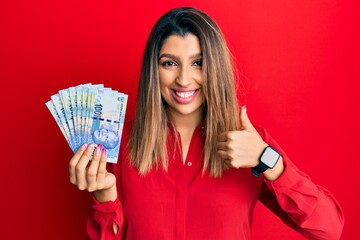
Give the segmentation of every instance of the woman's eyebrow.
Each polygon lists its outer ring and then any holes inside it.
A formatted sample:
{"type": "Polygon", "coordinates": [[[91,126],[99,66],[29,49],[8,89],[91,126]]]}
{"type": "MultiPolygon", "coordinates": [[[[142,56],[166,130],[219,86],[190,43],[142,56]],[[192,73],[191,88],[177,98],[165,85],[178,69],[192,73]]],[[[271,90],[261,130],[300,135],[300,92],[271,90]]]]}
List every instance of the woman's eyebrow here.
{"type": "Polygon", "coordinates": [[[191,58],[195,58],[202,57],[202,53],[200,52],[201,53],[197,53],[191,56],[191,58]]]}
{"type": "Polygon", "coordinates": [[[164,57],[169,58],[175,58],[177,57],[171,54],[165,53],[164,53],[159,56],[159,60],[164,57]]]}
{"type": "MultiPolygon", "coordinates": [[[[159,56],[159,60],[164,57],[168,58],[177,59],[177,57],[175,55],[167,53],[164,53],[159,56]]],[[[201,51],[200,53],[192,54],[194,55],[190,56],[191,59],[201,57],[202,55],[201,51]]]]}

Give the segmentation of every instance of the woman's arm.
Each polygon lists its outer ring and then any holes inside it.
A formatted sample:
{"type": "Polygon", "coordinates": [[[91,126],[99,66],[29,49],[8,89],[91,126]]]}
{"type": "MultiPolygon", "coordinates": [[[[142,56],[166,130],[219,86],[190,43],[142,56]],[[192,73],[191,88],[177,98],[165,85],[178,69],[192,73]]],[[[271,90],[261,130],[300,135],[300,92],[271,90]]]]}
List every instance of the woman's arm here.
{"type": "Polygon", "coordinates": [[[259,158],[263,150],[269,145],[273,147],[279,152],[281,156],[273,169],[267,169],[263,174],[265,185],[264,183],[260,198],[261,202],[281,218],[284,222],[310,239],[324,239],[328,240],[340,238],[344,223],[342,210],[337,202],[331,194],[325,189],[314,184],[307,175],[298,170],[292,163],[280,147],[270,136],[264,129],[256,128],[252,125],[246,113],[244,106],[241,110],[241,119],[242,129],[239,131],[232,131],[223,133],[219,136],[218,147],[218,156],[235,168],[251,168],[259,165],[259,158]]]}
{"type": "Polygon", "coordinates": [[[86,227],[87,239],[105,239],[103,240],[112,239],[122,239],[123,229],[124,223],[123,214],[123,210],[122,205],[119,199],[117,197],[114,201],[110,201],[102,203],[98,202],[96,198],[93,195],[92,199],[91,208],[86,227]]]}
{"type": "Polygon", "coordinates": [[[87,222],[87,239],[121,239],[123,224],[123,213],[122,206],[117,196],[116,181],[115,175],[106,170],[106,166],[107,158],[105,149],[98,145],[94,152],[94,145],[83,145],[74,155],[69,164],[70,182],[77,186],[81,190],[86,190],[93,193],[90,215],[87,222]],[[89,160],[92,155],[92,161],[89,160]]]}
{"type": "Polygon", "coordinates": [[[340,239],[344,223],[343,213],[340,206],[331,193],[324,188],[313,183],[309,176],[299,170],[289,159],[281,148],[264,129],[259,129],[259,133],[266,142],[278,150],[282,157],[283,161],[284,170],[281,175],[276,180],[272,181],[264,179],[264,184],[259,199],[262,203],[278,216],[288,225],[296,230],[309,239],[324,239],[329,240],[336,239],[340,239]]]}

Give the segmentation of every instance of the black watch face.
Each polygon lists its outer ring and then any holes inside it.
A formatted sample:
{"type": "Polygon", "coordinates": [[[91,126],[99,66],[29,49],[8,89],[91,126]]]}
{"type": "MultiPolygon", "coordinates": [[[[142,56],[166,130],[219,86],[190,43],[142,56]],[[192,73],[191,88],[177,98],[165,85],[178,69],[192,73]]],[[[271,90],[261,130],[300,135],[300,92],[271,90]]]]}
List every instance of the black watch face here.
{"type": "Polygon", "coordinates": [[[261,162],[268,166],[269,168],[273,168],[275,165],[279,157],[280,156],[278,152],[277,152],[273,149],[271,147],[267,147],[263,154],[261,158],[261,162]]]}

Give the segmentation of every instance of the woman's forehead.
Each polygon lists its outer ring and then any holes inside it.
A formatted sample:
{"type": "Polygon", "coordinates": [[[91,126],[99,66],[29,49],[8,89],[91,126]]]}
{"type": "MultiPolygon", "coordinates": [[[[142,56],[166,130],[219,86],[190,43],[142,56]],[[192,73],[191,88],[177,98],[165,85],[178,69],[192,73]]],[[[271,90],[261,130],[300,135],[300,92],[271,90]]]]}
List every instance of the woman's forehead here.
{"type": "Polygon", "coordinates": [[[184,36],[176,35],[172,35],[167,38],[164,42],[160,50],[159,57],[163,54],[173,55],[178,57],[182,56],[186,56],[187,57],[201,54],[201,49],[200,42],[197,36],[194,35],[189,33],[184,36]]]}

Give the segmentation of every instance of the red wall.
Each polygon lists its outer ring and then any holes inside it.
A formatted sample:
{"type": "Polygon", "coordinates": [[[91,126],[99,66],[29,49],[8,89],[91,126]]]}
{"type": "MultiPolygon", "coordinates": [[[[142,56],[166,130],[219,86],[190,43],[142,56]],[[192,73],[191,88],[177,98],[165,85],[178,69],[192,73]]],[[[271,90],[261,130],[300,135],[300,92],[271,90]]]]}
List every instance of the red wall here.
{"type": "MultiPolygon", "coordinates": [[[[329,189],[336,197],[344,210],[346,223],[342,239],[360,239],[356,218],[360,215],[358,191],[359,119],[357,112],[359,100],[358,83],[360,74],[359,53],[359,2],[331,0],[325,1],[297,0],[290,1],[280,0],[265,1],[261,0],[221,1],[210,0],[192,1],[115,1],[88,1],[2,0],[0,6],[0,74],[2,89],[0,96],[2,105],[1,117],[2,149],[0,183],[2,188],[0,207],[1,214],[0,239],[83,239],[86,215],[89,201],[87,193],[78,191],[68,180],[68,163],[72,153],[55,122],[45,106],[51,95],[61,89],[87,82],[100,83],[129,94],[127,118],[133,117],[139,71],[144,44],[151,27],[161,14],[173,7],[187,5],[198,7],[213,17],[223,29],[244,76],[244,82],[247,88],[246,101],[249,116],[254,123],[264,126],[281,145],[298,167],[309,174],[315,182],[329,189]]],[[[256,208],[253,232],[254,239],[303,239],[300,235],[284,225],[260,204],[256,208]]]]}

